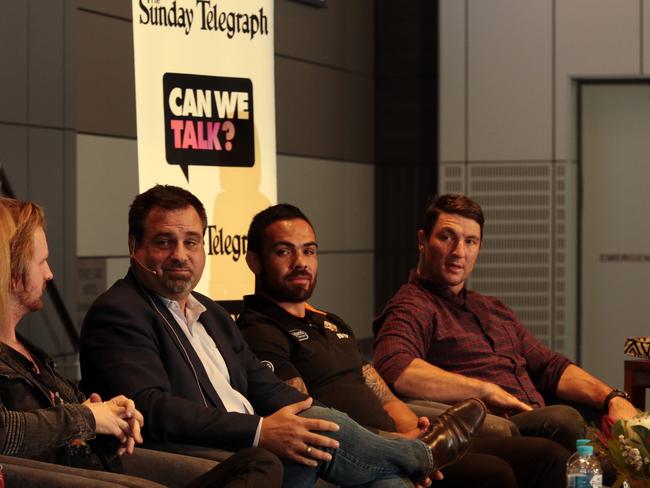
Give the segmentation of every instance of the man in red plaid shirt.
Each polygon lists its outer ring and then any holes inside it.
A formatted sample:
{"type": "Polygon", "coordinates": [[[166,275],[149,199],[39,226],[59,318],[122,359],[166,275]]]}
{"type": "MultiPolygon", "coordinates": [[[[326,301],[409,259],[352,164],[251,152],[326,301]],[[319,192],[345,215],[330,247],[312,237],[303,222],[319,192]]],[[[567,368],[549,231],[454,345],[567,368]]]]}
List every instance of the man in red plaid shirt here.
{"type": "Polygon", "coordinates": [[[462,195],[444,195],[429,204],[425,210],[423,226],[418,232],[419,262],[408,281],[387,304],[380,316],[375,319],[374,330],[377,337],[374,350],[374,365],[389,385],[401,395],[445,402],[455,402],[470,397],[477,397],[483,400],[492,412],[508,416],[519,428],[522,434],[552,438],[573,452],[576,439],[582,436],[583,420],[576,410],[565,405],[546,406],[544,398],[553,398],[606,411],[615,420],[635,415],[636,411],[625,392],[614,389],[541,343],[519,321],[514,312],[496,298],[485,296],[467,289],[465,283],[471,274],[481,247],[484,218],[480,205],[462,195]]]}

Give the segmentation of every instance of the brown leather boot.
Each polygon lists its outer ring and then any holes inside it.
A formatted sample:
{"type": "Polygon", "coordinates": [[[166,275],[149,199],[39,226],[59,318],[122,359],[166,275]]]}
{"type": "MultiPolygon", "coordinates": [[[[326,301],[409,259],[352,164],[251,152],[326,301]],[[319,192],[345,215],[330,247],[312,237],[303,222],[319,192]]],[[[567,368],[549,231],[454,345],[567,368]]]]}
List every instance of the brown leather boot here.
{"type": "Polygon", "coordinates": [[[483,424],[486,414],[486,408],[483,402],[475,398],[470,398],[451,407],[444,412],[437,418],[433,420],[427,429],[418,438],[429,446],[432,452],[434,467],[433,471],[439,470],[461,459],[468,449],[473,436],[483,424]]]}

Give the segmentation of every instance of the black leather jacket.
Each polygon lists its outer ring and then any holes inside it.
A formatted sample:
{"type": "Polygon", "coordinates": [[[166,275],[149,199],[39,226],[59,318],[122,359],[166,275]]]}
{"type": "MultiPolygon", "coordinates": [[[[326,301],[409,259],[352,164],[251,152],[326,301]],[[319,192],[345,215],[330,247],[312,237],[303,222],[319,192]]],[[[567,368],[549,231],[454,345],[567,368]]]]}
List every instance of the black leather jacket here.
{"type": "Polygon", "coordinates": [[[70,456],[79,457],[69,447],[70,442],[74,440],[86,441],[95,438],[95,421],[91,410],[80,404],[84,399],[83,395],[75,386],[60,375],[55,368],[54,361],[44,352],[21,337],[21,341],[29,350],[43,368],[47,368],[59,392],[59,396],[53,396],[47,387],[38,380],[33,371],[15,357],[15,353],[6,344],[0,344],[0,454],[12,455],[68,465],[82,465],[89,468],[88,462],[71,462],[70,456]]]}

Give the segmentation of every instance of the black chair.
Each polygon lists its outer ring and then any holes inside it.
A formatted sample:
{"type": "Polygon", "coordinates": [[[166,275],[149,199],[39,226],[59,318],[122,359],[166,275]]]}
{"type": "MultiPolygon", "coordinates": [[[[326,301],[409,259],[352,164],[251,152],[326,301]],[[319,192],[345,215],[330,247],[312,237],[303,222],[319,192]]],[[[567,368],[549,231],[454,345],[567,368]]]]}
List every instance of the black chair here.
{"type": "Polygon", "coordinates": [[[187,480],[195,478],[212,469],[217,463],[213,461],[137,448],[133,455],[123,455],[122,462],[125,474],[121,474],[76,468],[37,461],[29,459],[10,456],[0,456],[0,462],[7,487],[34,488],[45,486],[55,488],[102,488],[106,487],[149,488],[179,488],[187,484],[187,480]]]}
{"type": "Polygon", "coordinates": [[[243,300],[219,300],[215,302],[224,308],[231,316],[235,321],[240,314],[244,311],[244,304],[243,300]]]}

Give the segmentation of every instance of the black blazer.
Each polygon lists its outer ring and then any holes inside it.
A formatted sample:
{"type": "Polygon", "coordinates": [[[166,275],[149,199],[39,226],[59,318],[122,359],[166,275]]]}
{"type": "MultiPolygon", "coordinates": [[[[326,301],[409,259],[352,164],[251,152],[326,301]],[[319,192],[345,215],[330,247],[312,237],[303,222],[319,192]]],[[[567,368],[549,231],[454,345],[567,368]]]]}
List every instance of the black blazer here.
{"type": "Polygon", "coordinates": [[[306,396],[280,381],[269,368],[261,364],[251,351],[228,313],[207,297],[197,293],[192,293],[207,309],[199,319],[219,349],[227,365],[232,386],[248,398],[258,415],[251,415],[227,412],[189,341],[163,302],[138,282],[130,269],[125,278],[118,281],[94,302],[86,316],[81,333],[81,352],[82,390],[89,393],[96,391],[106,400],[120,393],[132,398],[145,418],[144,434],[147,440],[155,442],[177,442],[236,450],[252,445],[260,417],[269,415],[284,406],[303,400],[306,396]]]}

